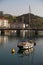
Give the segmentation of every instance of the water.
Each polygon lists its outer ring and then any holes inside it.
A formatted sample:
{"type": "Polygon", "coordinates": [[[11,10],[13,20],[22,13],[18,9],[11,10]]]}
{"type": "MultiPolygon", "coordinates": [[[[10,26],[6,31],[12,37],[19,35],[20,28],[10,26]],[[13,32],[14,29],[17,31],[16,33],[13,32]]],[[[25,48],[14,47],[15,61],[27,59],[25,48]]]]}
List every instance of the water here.
{"type": "Polygon", "coordinates": [[[43,38],[37,38],[35,39],[36,43],[36,46],[34,48],[27,50],[19,50],[17,46],[17,44],[20,39],[20,38],[11,37],[5,36],[0,36],[0,65],[43,65],[43,38]],[[15,49],[15,53],[13,54],[12,55],[11,51],[13,47],[15,49]]]}

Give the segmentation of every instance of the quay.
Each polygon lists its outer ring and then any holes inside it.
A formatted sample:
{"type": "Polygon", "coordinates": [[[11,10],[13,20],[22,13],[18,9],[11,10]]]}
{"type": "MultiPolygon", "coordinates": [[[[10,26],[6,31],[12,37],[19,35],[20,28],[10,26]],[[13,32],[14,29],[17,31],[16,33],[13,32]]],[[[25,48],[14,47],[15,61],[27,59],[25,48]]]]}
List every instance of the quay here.
{"type": "Polygon", "coordinates": [[[35,29],[23,28],[0,28],[0,30],[30,30],[41,31],[43,30],[43,28],[41,29],[37,29],[33,28],[35,29]]]}
{"type": "Polygon", "coordinates": [[[29,37],[29,35],[35,35],[42,34],[43,35],[41,32],[42,31],[43,33],[43,29],[35,29],[23,28],[24,29],[20,28],[0,28],[1,34],[2,35],[6,34],[10,35],[8,34],[13,35],[11,34],[21,36],[25,36],[25,35],[29,37]]]}

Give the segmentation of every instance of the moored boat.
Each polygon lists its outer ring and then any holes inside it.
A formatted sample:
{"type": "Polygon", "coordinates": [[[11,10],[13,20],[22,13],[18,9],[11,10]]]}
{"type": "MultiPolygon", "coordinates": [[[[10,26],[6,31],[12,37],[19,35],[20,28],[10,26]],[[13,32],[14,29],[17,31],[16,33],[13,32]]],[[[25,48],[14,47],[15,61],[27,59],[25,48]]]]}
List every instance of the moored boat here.
{"type": "Polygon", "coordinates": [[[17,46],[19,49],[28,49],[32,48],[37,44],[32,40],[26,40],[28,41],[19,42],[17,46]]]}

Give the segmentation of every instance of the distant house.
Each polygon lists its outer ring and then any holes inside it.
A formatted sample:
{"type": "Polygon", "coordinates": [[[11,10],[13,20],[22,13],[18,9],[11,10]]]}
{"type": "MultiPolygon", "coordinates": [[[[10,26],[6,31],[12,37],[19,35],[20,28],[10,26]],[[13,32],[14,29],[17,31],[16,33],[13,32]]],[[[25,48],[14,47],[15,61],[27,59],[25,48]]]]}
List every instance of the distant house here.
{"type": "Polygon", "coordinates": [[[12,23],[8,23],[10,24],[10,28],[23,28],[24,26],[22,22],[10,22],[12,23]]]}
{"type": "Polygon", "coordinates": [[[3,21],[3,27],[10,27],[10,25],[8,19],[4,18],[3,21]]]}
{"type": "Polygon", "coordinates": [[[15,28],[15,22],[9,22],[10,26],[10,28],[15,28]]]}
{"type": "Polygon", "coordinates": [[[0,27],[10,27],[8,19],[4,18],[0,18],[0,27]]]}

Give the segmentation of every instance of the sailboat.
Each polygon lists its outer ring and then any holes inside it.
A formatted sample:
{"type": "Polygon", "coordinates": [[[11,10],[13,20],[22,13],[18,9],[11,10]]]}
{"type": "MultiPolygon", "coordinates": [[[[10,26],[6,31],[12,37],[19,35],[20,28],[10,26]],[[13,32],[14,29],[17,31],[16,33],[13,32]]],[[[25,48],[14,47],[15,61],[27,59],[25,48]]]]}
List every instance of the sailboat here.
{"type": "Polygon", "coordinates": [[[28,49],[32,48],[37,44],[32,40],[24,40],[26,41],[22,41],[17,44],[17,47],[20,49],[28,49]]]}
{"type": "MultiPolygon", "coordinates": [[[[29,49],[35,47],[33,46],[37,44],[32,40],[24,40],[26,41],[22,41],[17,44],[17,47],[20,49],[29,49]]],[[[31,21],[30,20],[30,5],[29,8],[29,25],[31,21]]],[[[30,29],[30,26],[29,27],[30,29]]],[[[29,31],[30,31],[30,30],[29,29],[29,31]]]]}

